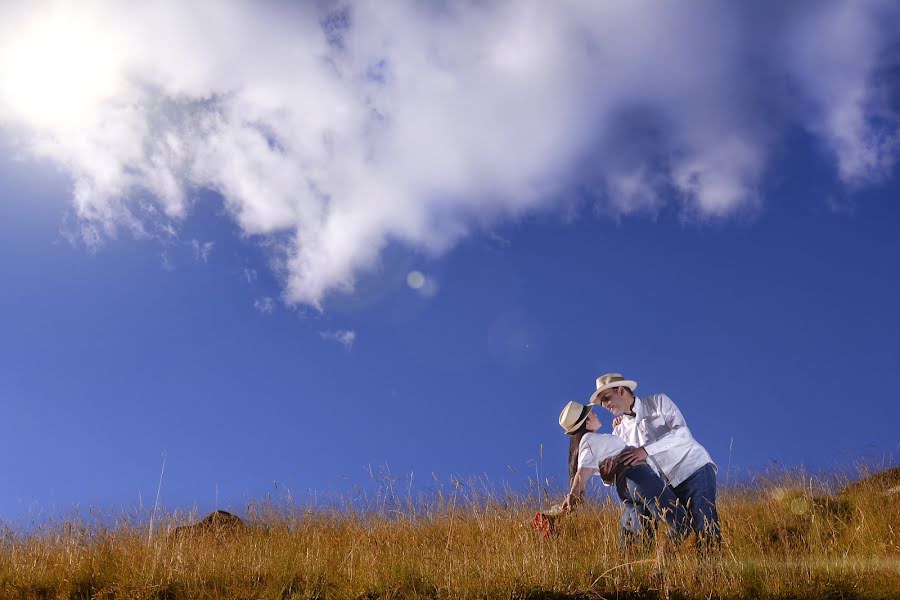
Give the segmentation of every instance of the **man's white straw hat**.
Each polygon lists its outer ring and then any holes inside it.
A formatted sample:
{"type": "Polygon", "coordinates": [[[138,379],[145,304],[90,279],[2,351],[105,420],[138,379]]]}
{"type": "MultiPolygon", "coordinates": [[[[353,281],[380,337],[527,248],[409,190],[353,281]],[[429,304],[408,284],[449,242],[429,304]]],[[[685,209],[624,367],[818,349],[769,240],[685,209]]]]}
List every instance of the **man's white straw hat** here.
{"type": "Polygon", "coordinates": [[[559,419],[559,423],[566,433],[570,434],[578,430],[588,417],[591,412],[591,407],[571,400],[564,408],[560,414],[559,419]]]}
{"type": "Polygon", "coordinates": [[[591,395],[588,405],[595,405],[600,394],[609,389],[622,386],[627,387],[632,391],[637,388],[637,383],[632,380],[626,380],[620,373],[607,373],[597,378],[596,383],[596,391],[591,395]]]}

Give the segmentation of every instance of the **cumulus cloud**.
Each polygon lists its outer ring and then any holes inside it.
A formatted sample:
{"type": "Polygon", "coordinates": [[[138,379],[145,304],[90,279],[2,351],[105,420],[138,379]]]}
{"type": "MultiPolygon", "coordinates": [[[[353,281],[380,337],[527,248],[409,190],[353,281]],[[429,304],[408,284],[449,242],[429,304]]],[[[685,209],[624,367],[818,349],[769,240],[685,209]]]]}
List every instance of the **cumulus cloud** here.
{"type": "Polygon", "coordinates": [[[896,162],[899,139],[897,133],[899,101],[897,76],[900,71],[900,37],[896,33],[900,24],[895,11],[888,11],[886,6],[876,4],[872,10],[861,10],[852,3],[837,3],[829,10],[818,10],[798,26],[796,33],[788,42],[787,55],[798,83],[805,95],[809,111],[804,121],[808,128],[819,136],[835,158],[840,176],[846,182],[857,185],[880,179],[888,174],[896,162]],[[891,28],[892,37],[885,38],[884,28],[891,28]]]}
{"type": "Polygon", "coordinates": [[[352,330],[339,330],[332,331],[319,331],[321,337],[326,340],[334,341],[342,345],[349,351],[352,347],[356,338],[356,333],[352,330]]]}
{"type": "Polygon", "coordinates": [[[760,182],[784,130],[799,126],[813,134],[834,158],[837,175],[852,187],[879,181],[895,167],[898,150],[897,52],[898,8],[888,0],[783,3],[523,1],[290,3],[214,0],[120,3],[104,0],[5,2],[0,12],[0,121],[26,152],[55,161],[70,173],[81,238],[93,246],[123,230],[140,236],[170,232],[191,211],[193,191],[206,188],[220,193],[226,210],[245,235],[265,237],[288,302],[319,306],[328,293],[352,289],[356,275],[376,262],[382,249],[392,240],[434,253],[443,252],[471,230],[534,211],[570,210],[573,195],[581,195],[607,215],[653,214],[675,201],[685,219],[718,220],[761,206],[760,182]]]}

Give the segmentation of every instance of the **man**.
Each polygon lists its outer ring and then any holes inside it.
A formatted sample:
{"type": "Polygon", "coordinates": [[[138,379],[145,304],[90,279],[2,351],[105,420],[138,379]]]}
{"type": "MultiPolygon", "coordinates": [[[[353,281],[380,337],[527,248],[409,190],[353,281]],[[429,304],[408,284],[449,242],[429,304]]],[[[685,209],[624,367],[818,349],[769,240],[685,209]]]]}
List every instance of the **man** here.
{"type": "Polygon", "coordinates": [[[638,383],[617,373],[608,373],[596,379],[596,390],[590,398],[589,405],[599,405],[610,411],[615,417],[613,432],[632,448],[621,453],[618,457],[607,459],[608,464],[602,465],[600,470],[609,471],[614,460],[626,466],[646,460],[671,487],[677,497],[689,512],[691,529],[698,534],[698,542],[712,542],[718,545],[721,539],[716,503],[716,467],[707,451],[693,438],[679,409],[667,395],[659,394],[640,398],[633,395],[638,383]]]}

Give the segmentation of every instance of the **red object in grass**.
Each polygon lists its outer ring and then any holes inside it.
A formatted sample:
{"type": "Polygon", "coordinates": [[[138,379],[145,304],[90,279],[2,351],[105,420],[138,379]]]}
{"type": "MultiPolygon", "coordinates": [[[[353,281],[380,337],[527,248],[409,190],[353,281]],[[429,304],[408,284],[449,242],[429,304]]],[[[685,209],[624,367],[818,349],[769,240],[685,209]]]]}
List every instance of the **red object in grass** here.
{"type": "Polygon", "coordinates": [[[557,536],[559,532],[558,528],[555,523],[555,518],[542,512],[538,511],[534,516],[533,523],[534,528],[546,539],[557,536]]]}

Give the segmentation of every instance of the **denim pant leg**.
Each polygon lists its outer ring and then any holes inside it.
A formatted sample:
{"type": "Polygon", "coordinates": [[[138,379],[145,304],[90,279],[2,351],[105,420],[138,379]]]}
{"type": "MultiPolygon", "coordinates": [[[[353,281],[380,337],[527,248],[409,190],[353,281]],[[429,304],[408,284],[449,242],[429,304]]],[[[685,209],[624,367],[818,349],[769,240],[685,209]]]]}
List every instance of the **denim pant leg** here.
{"type": "Polygon", "coordinates": [[[637,485],[619,474],[616,478],[616,487],[618,495],[624,506],[624,510],[620,520],[621,526],[620,541],[624,547],[636,542],[649,542],[653,537],[652,516],[645,506],[637,489],[637,485]]]}
{"type": "Polygon", "coordinates": [[[691,529],[698,534],[698,540],[712,542],[718,545],[721,541],[721,536],[716,505],[716,475],[712,464],[708,463],[696,471],[684,481],[674,488],[674,492],[683,505],[688,508],[691,529]]]}
{"type": "Polygon", "coordinates": [[[639,464],[625,470],[624,476],[634,487],[631,497],[643,504],[645,512],[655,520],[665,520],[670,528],[670,535],[677,539],[684,537],[688,532],[688,518],[685,508],[680,504],[674,492],[656,473],[648,464],[639,464]]]}

